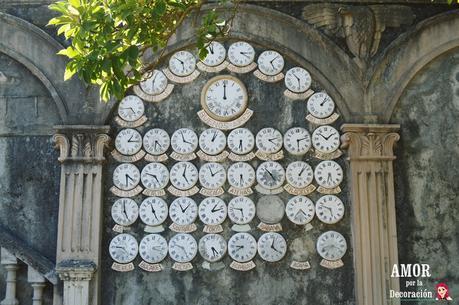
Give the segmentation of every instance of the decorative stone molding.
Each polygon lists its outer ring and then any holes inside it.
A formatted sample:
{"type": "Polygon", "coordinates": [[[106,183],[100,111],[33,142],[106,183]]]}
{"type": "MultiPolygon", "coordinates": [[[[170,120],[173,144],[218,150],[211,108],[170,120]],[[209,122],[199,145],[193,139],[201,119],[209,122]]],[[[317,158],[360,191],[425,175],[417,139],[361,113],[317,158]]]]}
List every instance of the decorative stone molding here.
{"type": "Polygon", "coordinates": [[[102,199],[102,166],[104,159],[104,149],[111,138],[107,135],[110,126],[78,126],[56,126],[57,133],[54,137],[56,147],[60,149],[60,156],[58,160],[62,163],[61,168],[58,231],[57,250],[57,270],[60,277],[64,282],[64,304],[93,305],[98,305],[99,274],[95,271],[100,262],[102,199]],[[82,293],[77,303],[73,303],[72,296],[72,295],[82,293]]]}
{"type": "Polygon", "coordinates": [[[78,305],[91,304],[91,297],[95,297],[90,289],[91,287],[90,282],[93,278],[97,266],[92,261],[76,260],[67,260],[69,261],[64,261],[58,264],[56,270],[60,277],[64,282],[64,293],[63,304],[68,305],[78,305]]]}
{"type": "Polygon", "coordinates": [[[355,57],[354,59],[361,69],[366,69],[369,59],[375,55],[378,51],[382,35],[387,27],[399,27],[405,24],[411,24],[414,19],[414,15],[410,7],[399,5],[383,5],[353,6],[340,4],[326,3],[314,4],[305,6],[303,13],[303,18],[309,23],[318,28],[320,28],[327,34],[345,38],[348,49],[355,57]]]}
{"type": "Polygon", "coordinates": [[[391,279],[392,266],[398,262],[395,201],[394,190],[394,177],[392,161],[396,158],[393,153],[394,144],[400,139],[397,130],[401,129],[399,125],[344,124],[341,129],[344,133],[342,137],[342,148],[347,149],[348,157],[350,164],[350,182],[352,198],[352,214],[353,248],[354,252],[356,301],[358,305],[395,305],[400,304],[400,300],[389,298],[389,290],[399,291],[399,284],[398,279],[391,279]]]}

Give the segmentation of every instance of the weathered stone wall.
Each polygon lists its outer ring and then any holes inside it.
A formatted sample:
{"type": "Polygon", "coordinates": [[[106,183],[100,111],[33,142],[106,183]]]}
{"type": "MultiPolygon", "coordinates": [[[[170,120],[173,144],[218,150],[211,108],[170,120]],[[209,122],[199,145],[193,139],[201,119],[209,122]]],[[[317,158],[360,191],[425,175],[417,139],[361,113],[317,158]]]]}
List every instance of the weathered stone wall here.
{"type": "MultiPolygon", "coordinates": [[[[438,58],[425,67],[410,83],[396,108],[391,122],[401,124],[401,137],[396,154],[398,158],[395,163],[396,175],[396,197],[400,263],[428,263],[431,267],[432,277],[424,281],[424,288],[433,292],[435,284],[443,281],[449,285],[452,297],[457,299],[459,295],[459,203],[458,199],[459,187],[457,181],[459,170],[459,128],[457,124],[459,120],[459,51],[454,51],[438,58]]],[[[401,280],[402,288],[405,280],[401,280]]]]}

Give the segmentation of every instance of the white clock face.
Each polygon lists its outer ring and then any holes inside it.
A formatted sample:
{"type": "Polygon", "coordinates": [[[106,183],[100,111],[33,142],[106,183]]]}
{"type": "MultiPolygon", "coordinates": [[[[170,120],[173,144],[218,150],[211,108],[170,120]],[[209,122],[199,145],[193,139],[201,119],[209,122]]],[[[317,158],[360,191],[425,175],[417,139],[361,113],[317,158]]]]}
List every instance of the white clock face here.
{"type": "Polygon", "coordinates": [[[206,48],[208,52],[207,57],[206,55],[205,59],[201,61],[208,66],[212,66],[212,67],[220,65],[225,60],[226,56],[226,51],[225,47],[221,43],[214,41],[212,41],[206,48]]]}
{"type": "Polygon", "coordinates": [[[117,166],[114,171],[113,176],[113,182],[116,187],[122,190],[128,191],[134,188],[139,184],[140,180],[140,171],[134,164],[124,163],[117,166]]]}
{"type": "Polygon", "coordinates": [[[286,171],[286,179],[288,183],[292,186],[296,188],[304,188],[311,184],[313,180],[314,176],[313,170],[311,166],[305,162],[301,161],[296,161],[289,164],[286,171]]]}
{"type": "Polygon", "coordinates": [[[189,225],[193,223],[196,219],[198,214],[198,209],[195,201],[188,197],[179,197],[172,202],[169,209],[169,213],[171,220],[175,223],[179,225],[189,225]]]}
{"type": "Polygon", "coordinates": [[[158,70],[154,70],[154,71],[148,74],[145,80],[143,80],[140,84],[140,88],[146,93],[152,95],[157,95],[161,93],[166,89],[168,82],[168,81],[165,75],[162,71],[158,70]]]}
{"type": "Polygon", "coordinates": [[[111,215],[114,221],[119,225],[124,226],[128,226],[134,223],[138,217],[139,213],[138,207],[135,201],[131,199],[127,198],[121,198],[116,200],[113,205],[111,209],[111,215]]]}
{"type": "Polygon", "coordinates": [[[321,257],[327,260],[334,261],[342,258],[347,250],[347,243],[344,237],[339,233],[335,231],[328,231],[319,236],[317,243],[317,251],[321,257]]]}
{"type": "Polygon", "coordinates": [[[143,140],[143,145],[145,149],[149,154],[156,155],[160,155],[165,153],[168,149],[170,145],[170,139],[168,134],[164,129],[155,128],[150,130],[144,135],[143,140]]]}
{"type": "Polygon", "coordinates": [[[169,242],[169,254],[171,258],[175,261],[182,263],[189,262],[196,256],[197,252],[197,243],[193,236],[189,234],[180,233],[172,237],[169,242]]]}
{"type": "Polygon", "coordinates": [[[115,141],[115,147],[121,154],[126,155],[133,155],[137,153],[141,149],[142,145],[142,136],[137,130],[133,129],[122,129],[117,135],[115,141]]]}
{"type": "Polygon", "coordinates": [[[257,243],[255,239],[251,234],[247,233],[237,233],[232,236],[228,242],[228,248],[229,256],[235,261],[243,263],[252,260],[255,256],[257,252],[257,243]]]}
{"type": "Polygon", "coordinates": [[[195,151],[198,145],[198,138],[195,132],[188,128],[183,128],[176,130],[173,134],[171,139],[171,143],[172,149],[176,152],[180,154],[187,154],[191,153],[195,151]]]}
{"type": "Polygon", "coordinates": [[[198,212],[200,220],[207,225],[219,225],[223,223],[226,218],[227,214],[227,208],[225,202],[221,199],[217,197],[210,197],[206,198],[200,203],[198,212]]]}
{"type": "Polygon", "coordinates": [[[258,58],[258,67],[261,72],[266,75],[270,75],[271,76],[279,74],[283,70],[284,66],[284,58],[277,52],[272,50],[269,50],[262,52],[258,58]]]}
{"type": "Polygon", "coordinates": [[[251,187],[255,182],[255,171],[251,165],[247,163],[243,162],[238,162],[231,165],[228,170],[228,181],[230,185],[234,187],[239,189],[243,189],[251,187]]]}
{"type": "Polygon", "coordinates": [[[340,142],[340,136],[338,131],[334,128],[330,126],[324,125],[326,126],[321,126],[314,130],[312,137],[312,144],[316,150],[325,153],[330,153],[335,151],[339,148],[340,142]]]}
{"type": "Polygon", "coordinates": [[[153,264],[159,263],[164,260],[167,255],[168,251],[168,246],[167,242],[165,238],[158,234],[149,234],[144,237],[141,241],[139,247],[139,253],[141,257],[145,262],[153,264]]]}
{"type": "Polygon", "coordinates": [[[199,146],[202,151],[208,155],[216,155],[220,153],[225,149],[226,145],[226,136],[222,131],[217,129],[211,128],[212,129],[207,129],[202,132],[199,138],[199,146]]]}
{"type": "Polygon", "coordinates": [[[290,154],[295,155],[303,155],[307,153],[311,147],[311,138],[309,132],[305,128],[299,127],[293,127],[286,132],[284,136],[284,147],[290,154]]]}
{"type": "Polygon", "coordinates": [[[343,203],[340,198],[334,195],[325,195],[320,198],[316,203],[316,212],[318,219],[327,224],[334,224],[338,222],[343,218],[345,209],[343,203]]]}
{"type": "Polygon", "coordinates": [[[196,60],[193,54],[187,51],[180,51],[178,52],[177,52],[170,58],[169,63],[169,68],[171,72],[178,76],[182,77],[187,76],[191,74],[195,71],[196,65],[196,60]]]}
{"type": "Polygon", "coordinates": [[[135,121],[142,117],[142,114],[143,116],[145,110],[143,102],[139,97],[133,95],[129,95],[125,97],[121,100],[121,101],[118,108],[118,114],[123,120],[128,121],[130,122],[135,121]]]}
{"type": "Polygon", "coordinates": [[[304,92],[309,89],[309,88],[311,84],[311,77],[308,71],[303,68],[299,67],[295,67],[288,70],[285,76],[285,84],[287,88],[291,91],[296,93],[300,93],[304,92]]]}
{"type": "Polygon", "coordinates": [[[302,196],[295,196],[289,200],[286,206],[285,210],[286,214],[290,221],[298,225],[304,225],[310,222],[314,217],[315,213],[315,209],[314,204],[308,197],[302,196]]]}
{"type": "Polygon", "coordinates": [[[190,162],[178,162],[172,166],[170,173],[170,178],[171,184],[175,187],[180,190],[187,190],[193,187],[197,183],[198,179],[198,171],[196,167],[190,162]]]}
{"type": "Polygon", "coordinates": [[[229,60],[233,65],[241,67],[246,66],[250,64],[254,61],[255,55],[255,51],[253,47],[249,44],[246,42],[240,41],[234,43],[230,45],[228,52],[228,58],[229,60]]]}
{"type": "Polygon", "coordinates": [[[224,166],[219,163],[210,162],[212,163],[206,163],[201,166],[199,172],[199,181],[202,187],[209,189],[217,189],[223,186],[226,181],[226,172],[224,166]]]}
{"type": "Polygon", "coordinates": [[[258,243],[258,253],[263,260],[270,262],[276,262],[281,260],[285,255],[287,251],[287,245],[286,241],[282,235],[278,233],[272,232],[268,232],[270,233],[265,233],[259,238],[258,243]]]}
{"type": "Polygon", "coordinates": [[[282,165],[277,162],[272,161],[268,161],[261,164],[257,169],[256,173],[256,177],[258,184],[264,188],[269,190],[276,189],[282,186],[285,180],[285,171],[282,166],[282,165]]]}
{"type": "Polygon", "coordinates": [[[156,226],[160,225],[167,219],[168,213],[168,207],[166,202],[162,199],[158,197],[149,197],[144,199],[140,206],[140,217],[143,222],[144,223],[149,226],[156,226]]]}
{"type": "Polygon", "coordinates": [[[221,235],[217,234],[207,234],[200,239],[199,244],[199,252],[204,259],[210,262],[215,262],[221,260],[224,256],[227,250],[227,245],[225,239],[221,235]]]}
{"type": "Polygon", "coordinates": [[[164,189],[167,185],[169,181],[169,172],[166,166],[160,163],[148,163],[142,170],[141,175],[141,179],[142,183],[147,189],[154,190],[159,190],[164,189]]]}
{"type": "Polygon", "coordinates": [[[332,115],[335,107],[335,103],[329,95],[324,92],[319,92],[314,94],[308,99],[307,106],[308,112],[312,114],[314,117],[321,118],[326,118],[332,115]]]}
{"type": "Polygon", "coordinates": [[[343,171],[340,165],[334,161],[321,161],[316,167],[314,171],[314,176],[317,183],[321,186],[325,188],[334,188],[338,186],[342,182],[343,178],[343,171]]]}
{"type": "Polygon", "coordinates": [[[128,263],[134,260],[138,253],[138,244],[135,238],[131,235],[123,233],[116,236],[111,240],[109,247],[109,252],[113,260],[119,263],[124,264],[128,263]]]}
{"type": "Polygon", "coordinates": [[[242,225],[247,224],[252,221],[255,216],[256,212],[256,208],[254,203],[249,197],[239,196],[241,197],[236,197],[231,200],[228,205],[228,216],[232,222],[242,225]]]}
{"type": "Polygon", "coordinates": [[[283,140],[282,134],[278,130],[268,127],[270,128],[264,128],[259,131],[256,136],[256,145],[258,150],[264,153],[276,153],[282,148],[283,140]]]}
{"type": "Polygon", "coordinates": [[[255,139],[253,133],[249,129],[245,128],[237,128],[230,132],[228,136],[228,146],[233,153],[241,155],[246,154],[252,151],[254,147],[255,143],[255,139]]]}
{"type": "Polygon", "coordinates": [[[204,87],[201,96],[201,104],[205,111],[214,119],[224,121],[228,121],[237,118],[244,112],[247,107],[247,91],[243,83],[238,79],[230,75],[220,75],[209,80],[204,87]]]}

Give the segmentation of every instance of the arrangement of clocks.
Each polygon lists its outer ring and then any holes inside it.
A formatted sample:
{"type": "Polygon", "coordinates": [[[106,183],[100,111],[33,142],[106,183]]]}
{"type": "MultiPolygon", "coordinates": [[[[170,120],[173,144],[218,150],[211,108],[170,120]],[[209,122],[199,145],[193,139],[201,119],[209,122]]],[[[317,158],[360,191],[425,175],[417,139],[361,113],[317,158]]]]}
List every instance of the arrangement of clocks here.
{"type": "MultiPolygon", "coordinates": [[[[151,273],[164,270],[162,262],[169,256],[173,262],[173,270],[184,271],[192,269],[196,256],[201,255],[204,269],[221,268],[223,258],[227,255],[232,259],[230,267],[236,270],[245,271],[255,268],[254,258],[258,255],[266,263],[275,263],[285,258],[289,248],[281,223],[284,216],[295,225],[310,230],[315,217],[324,224],[331,225],[338,223],[344,216],[345,206],[339,196],[344,173],[337,159],[341,156],[339,131],[332,125],[338,118],[333,100],[326,92],[314,92],[311,88],[312,79],[308,71],[302,67],[292,67],[284,73],[285,64],[283,56],[275,50],[262,51],[256,60],[256,51],[249,43],[242,41],[232,43],[227,50],[222,43],[214,41],[207,46],[208,56],[200,61],[188,50],[178,51],[170,56],[167,67],[146,74],[143,81],[133,89],[134,94],[126,96],[120,103],[114,120],[118,128],[111,157],[118,163],[114,167],[110,192],[117,197],[110,208],[116,234],[109,244],[109,253],[114,261],[112,268],[118,271],[134,270],[134,260],[140,255],[140,268],[151,273]],[[274,127],[265,127],[255,132],[244,126],[255,115],[250,106],[250,92],[236,74],[250,73],[263,82],[270,83],[284,81],[285,89],[283,95],[293,101],[305,101],[305,122],[282,131],[274,127]],[[178,85],[192,82],[203,73],[219,73],[207,81],[201,89],[199,111],[195,114],[206,127],[199,132],[191,128],[181,128],[168,132],[155,123],[151,129],[143,127],[148,121],[144,102],[160,102],[167,99],[178,85]],[[138,240],[128,232],[137,220],[143,224],[142,238],[138,240]],[[223,236],[223,223],[228,220],[231,225],[231,234],[227,241],[223,236]],[[202,224],[202,237],[197,239],[193,233],[199,230],[197,224],[202,224]],[[161,234],[167,229],[174,233],[168,240],[161,234]],[[257,240],[251,232],[257,229],[262,233],[257,240]],[[256,229],[250,226],[257,218],[260,222],[256,229]],[[289,194],[285,203],[281,198],[280,193],[289,194]],[[320,197],[314,202],[310,197],[313,193],[320,197]]],[[[342,258],[346,253],[347,245],[345,237],[333,229],[320,234],[316,242],[317,253],[322,259],[321,266],[332,269],[343,266],[342,258]]],[[[292,261],[290,267],[304,271],[310,268],[309,262],[292,261]]]]}

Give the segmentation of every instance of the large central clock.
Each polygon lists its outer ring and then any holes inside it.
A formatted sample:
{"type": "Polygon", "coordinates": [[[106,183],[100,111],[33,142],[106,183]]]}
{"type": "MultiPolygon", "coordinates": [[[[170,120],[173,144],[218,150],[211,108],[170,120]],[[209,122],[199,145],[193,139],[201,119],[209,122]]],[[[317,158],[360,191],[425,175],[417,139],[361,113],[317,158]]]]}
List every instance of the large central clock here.
{"type": "Polygon", "coordinates": [[[219,121],[230,121],[236,119],[244,112],[247,107],[248,97],[245,85],[237,78],[230,75],[220,75],[209,80],[204,87],[201,94],[201,104],[205,112],[212,118],[219,121]]]}

